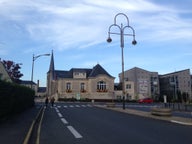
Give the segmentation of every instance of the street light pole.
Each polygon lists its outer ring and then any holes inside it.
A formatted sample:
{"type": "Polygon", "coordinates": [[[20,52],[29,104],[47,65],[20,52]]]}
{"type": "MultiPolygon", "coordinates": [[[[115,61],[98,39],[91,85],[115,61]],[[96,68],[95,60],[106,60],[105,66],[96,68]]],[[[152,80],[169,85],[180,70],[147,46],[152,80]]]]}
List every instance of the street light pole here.
{"type": "Polygon", "coordinates": [[[35,56],[33,53],[32,62],[32,67],[31,80],[31,88],[34,88],[32,87],[33,85],[33,77],[34,65],[34,61],[38,58],[42,56],[50,56],[50,54],[43,54],[35,56]]]}
{"type": "Polygon", "coordinates": [[[124,79],[125,81],[124,76],[124,50],[123,52],[124,46],[124,36],[132,36],[133,38],[132,44],[134,45],[138,44],[137,43],[135,39],[135,31],[129,24],[129,20],[127,16],[123,13],[119,13],[115,15],[114,20],[114,24],[110,25],[109,28],[108,33],[108,37],[107,41],[108,43],[112,42],[112,40],[110,36],[112,34],[120,35],[120,45],[121,49],[122,65],[122,75],[121,80],[122,84],[122,88],[123,104],[123,109],[125,109],[125,83],[124,79]],[[124,27],[122,23],[120,24],[122,25],[118,25],[116,22],[117,17],[120,16],[120,15],[125,17],[127,23],[124,27]],[[119,28],[120,32],[121,33],[111,32],[111,29],[112,27],[116,27],[119,28]],[[125,28],[126,29],[131,29],[132,33],[124,33],[125,28]]]}

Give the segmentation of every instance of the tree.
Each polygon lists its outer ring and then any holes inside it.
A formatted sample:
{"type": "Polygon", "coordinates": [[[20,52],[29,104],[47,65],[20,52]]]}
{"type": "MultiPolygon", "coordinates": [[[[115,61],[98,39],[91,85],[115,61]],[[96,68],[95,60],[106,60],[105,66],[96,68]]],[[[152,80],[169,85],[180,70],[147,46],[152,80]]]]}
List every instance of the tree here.
{"type": "Polygon", "coordinates": [[[5,68],[13,82],[18,83],[20,82],[20,79],[23,75],[24,74],[20,73],[19,69],[22,67],[19,66],[21,65],[12,61],[8,60],[7,61],[3,60],[2,62],[5,68]]]}

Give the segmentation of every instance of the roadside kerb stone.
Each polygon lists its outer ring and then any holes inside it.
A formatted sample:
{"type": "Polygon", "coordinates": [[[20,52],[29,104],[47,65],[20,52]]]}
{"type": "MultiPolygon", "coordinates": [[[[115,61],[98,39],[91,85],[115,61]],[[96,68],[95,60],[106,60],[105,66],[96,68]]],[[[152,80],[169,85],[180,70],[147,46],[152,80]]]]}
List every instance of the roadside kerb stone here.
{"type": "Polygon", "coordinates": [[[172,116],[156,116],[151,114],[151,112],[146,112],[137,110],[129,109],[124,109],[116,107],[112,108],[100,105],[94,105],[97,107],[107,109],[116,111],[130,114],[135,115],[141,116],[143,117],[152,118],[154,119],[166,121],[180,124],[185,125],[187,125],[192,126],[192,118],[187,118],[172,116]]]}

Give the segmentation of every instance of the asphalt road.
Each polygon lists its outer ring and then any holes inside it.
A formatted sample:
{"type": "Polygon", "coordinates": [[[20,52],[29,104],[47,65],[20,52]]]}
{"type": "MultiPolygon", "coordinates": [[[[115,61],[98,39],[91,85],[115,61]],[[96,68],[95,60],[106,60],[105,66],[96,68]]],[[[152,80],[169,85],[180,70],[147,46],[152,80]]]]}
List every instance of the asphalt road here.
{"type": "Polygon", "coordinates": [[[178,144],[191,144],[192,142],[191,136],[192,128],[191,126],[184,126],[164,121],[156,120],[117,112],[100,108],[95,107],[90,104],[84,103],[58,103],[54,108],[48,107],[45,111],[42,123],[41,129],[40,140],[40,144],[119,144],[123,143],[138,144],[144,143],[149,144],[171,144],[169,143],[178,144]]]}

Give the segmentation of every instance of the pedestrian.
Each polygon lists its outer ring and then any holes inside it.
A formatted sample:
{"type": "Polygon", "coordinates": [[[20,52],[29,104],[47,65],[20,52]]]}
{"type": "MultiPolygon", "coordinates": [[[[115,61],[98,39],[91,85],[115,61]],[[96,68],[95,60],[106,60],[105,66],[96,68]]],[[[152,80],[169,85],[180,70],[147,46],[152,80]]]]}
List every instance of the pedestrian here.
{"type": "Polygon", "coordinates": [[[51,105],[53,108],[55,99],[53,96],[51,99],[51,105]]]}
{"type": "Polygon", "coordinates": [[[48,97],[46,97],[45,101],[45,105],[47,108],[49,100],[48,97]]]}

